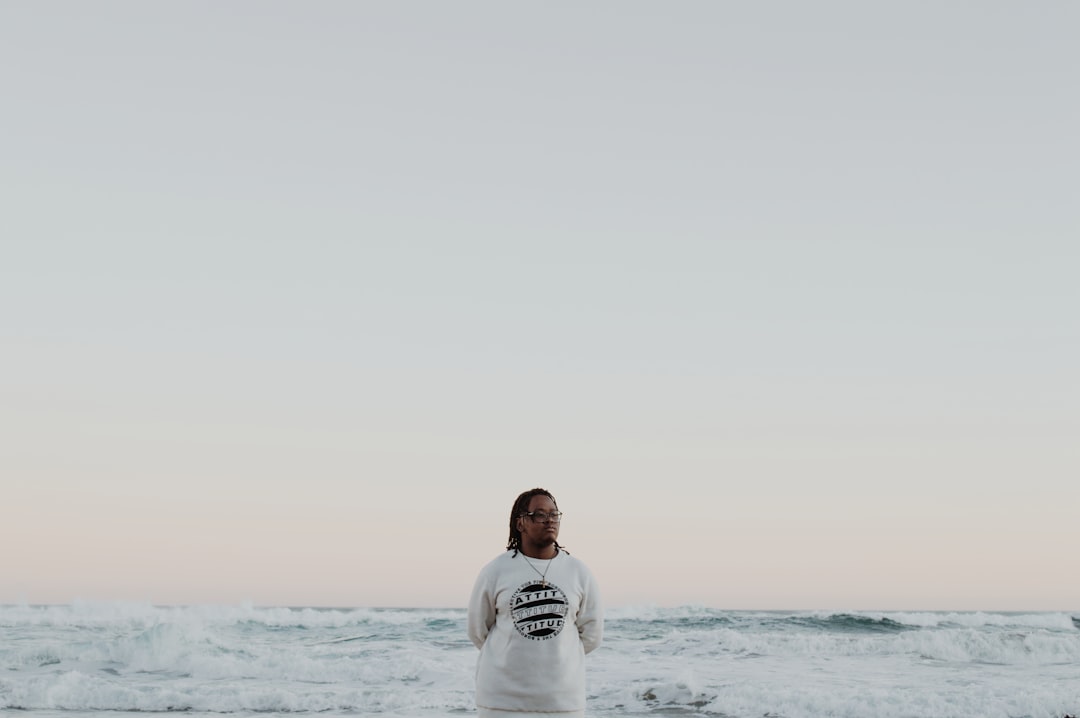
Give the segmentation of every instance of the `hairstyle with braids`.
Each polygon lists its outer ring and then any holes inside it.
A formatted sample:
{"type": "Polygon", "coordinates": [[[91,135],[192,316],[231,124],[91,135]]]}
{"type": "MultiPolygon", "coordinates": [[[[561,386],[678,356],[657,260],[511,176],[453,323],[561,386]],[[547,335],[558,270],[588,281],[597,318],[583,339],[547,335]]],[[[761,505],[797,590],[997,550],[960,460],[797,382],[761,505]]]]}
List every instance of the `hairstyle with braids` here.
{"type": "MultiPolygon", "coordinates": [[[[523,514],[527,513],[529,505],[534,496],[545,496],[550,499],[558,511],[558,506],[554,496],[544,488],[534,488],[519,495],[515,501],[512,508],[509,521],[509,537],[506,550],[513,550],[515,558],[520,550],[521,540],[521,534],[517,527],[517,519],[523,514]]],[[[556,541],[555,545],[557,549],[565,551],[566,549],[556,541]]]]}

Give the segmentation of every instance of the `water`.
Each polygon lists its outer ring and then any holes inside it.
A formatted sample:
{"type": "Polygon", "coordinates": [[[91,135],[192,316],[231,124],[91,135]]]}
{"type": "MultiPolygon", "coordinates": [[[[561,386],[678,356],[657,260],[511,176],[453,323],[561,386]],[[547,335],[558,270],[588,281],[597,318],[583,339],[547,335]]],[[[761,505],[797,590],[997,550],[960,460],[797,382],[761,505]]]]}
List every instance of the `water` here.
{"type": "MultiPolygon", "coordinates": [[[[604,646],[588,657],[588,713],[595,718],[623,716],[713,716],[717,718],[955,718],[1055,718],[1080,713],[1080,620],[1064,613],[918,613],[738,612],[683,607],[609,609],[604,646]]],[[[79,718],[109,710],[110,718],[180,711],[192,716],[361,715],[385,718],[447,718],[472,714],[476,649],[466,640],[463,609],[304,609],[215,606],[159,607],[145,605],[76,603],[68,606],[0,606],[0,713],[33,718],[79,718]]]]}

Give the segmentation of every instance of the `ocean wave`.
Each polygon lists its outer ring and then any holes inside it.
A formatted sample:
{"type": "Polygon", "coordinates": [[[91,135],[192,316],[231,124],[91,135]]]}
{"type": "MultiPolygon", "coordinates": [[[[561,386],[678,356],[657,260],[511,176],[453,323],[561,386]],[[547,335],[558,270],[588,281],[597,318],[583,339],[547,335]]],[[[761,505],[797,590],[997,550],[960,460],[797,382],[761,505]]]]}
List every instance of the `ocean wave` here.
{"type": "MultiPolygon", "coordinates": [[[[73,671],[50,678],[16,683],[6,679],[0,679],[0,710],[122,711],[141,712],[261,713],[336,712],[370,714],[374,713],[422,711],[432,699],[430,694],[396,684],[383,684],[358,680],[303,687],[288,685],[231,681],[182,685],[137,685],[111,680],[107,677],[73,671]]],[[[440,703],[447,710],[466,710],[474,708],[471,690],[463,688],[456,691],[446,684],[438,693],[440,703]]]]}
{"type": "Polygon", "coordinates": [[[905,626],[920,628],[947,627],[967,627],[971,628],[988,627],[1037,628],[1057,630],[1069,630],[1075,628],[1069,614],[1049,612],[1043,613],[1021,613],[1007,612],[1001,613],[979,612],[875,612],[855,611],[850,613],[836,613],[814,614],[828,619],[852,617],[876,621],[886,621],[905,626]]]}
{"type": "Polygon", "coordinates": [[[929,690],[896,678],[889,688],[867,684],[856,678],[839,681],[806,676],[749,680],[710,680],[690,669],[663,680],[640,680],[631,685],[612,683],[591,701],[592,713],[599,716],[674,715],[724,718],[766,716],[773,718],[816,718],[823,715],[838,718],[890,718],[972,716],[983,718],[1013,718],[1017,716],[1059,718],[1076,702],[1075,692],[1063,685],[1050,690],[1043,686],[1002,685],[992,686],[975,683],[965,687],[952,687],[929,690]]]}
{"type": "Polygon", "coordinates": [[[464,613],[459,609],[334,608],[286,607],[258,607],[251,605],[211,605],[161,606],[137,603],[77,601],[67,605],[21,606],[0,606],[0,626],[84,627],[109,626],[148,626],[163,622],[209,625],[249,624],[277,628],[344,628],[369,624],[382,625],[409,625],[421,623],[458,620],[464,613]]]}
{"type": "Polygon", "coordinates": [[[889,633],[910,630],[913,626],[886,616],[875,616],[860,614],[839,613],[821,616],[793,617],[784,620],[796,625],[828,631],[846,633],[850,632],[859,633],[889,633]]]}
{"type": "Polygon", "coordinates": [[[723,645],[736,652],[749,654],[836,657],[871,656],[913,656],[921,659],[965,663],[977,662],[1007,665],[1029,665],[1052,664],[1080,661],[1080,641],[1070,637],[1013,633],[989,635],[965,628],[931,633],[913,632],[875,638],[852,639],[834,635],[793,634],[751,634],[732,632],[722,637],[723,645]]]}
{"type": "MultiPolygon", "coordinates": [[[[589,657],[589,713],[601,716],[677,714],[741,716],[817,716],[897,718],[914,715],[931,718],[960,715],[1057,717],[1076,712],[1075,666],[1080,663],[1080,634],[1068,613],[736,612],[690,607],[614,609],[609,613],[604,645],[589,657]]],[[[471,709],[476,652],[466,636],[464,610],[264,608],[248,606],[161,607],[125,604],[79,604],[59,607],[0,607],[0,711],[105,711],[228,713],[234,714],[320,712],[435,718],[471,709]]]]}

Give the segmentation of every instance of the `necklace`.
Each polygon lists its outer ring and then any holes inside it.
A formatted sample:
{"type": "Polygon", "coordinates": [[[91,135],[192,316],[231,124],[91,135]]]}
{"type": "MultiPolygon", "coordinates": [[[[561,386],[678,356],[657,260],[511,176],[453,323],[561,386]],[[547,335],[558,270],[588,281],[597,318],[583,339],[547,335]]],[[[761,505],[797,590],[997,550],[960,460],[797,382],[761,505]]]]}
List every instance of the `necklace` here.
{"type": "Polygon", "coordinates": [[[543,588],[547,588],[546,578],[546,574],[550,568],[554,558],[558,556],[560,552],[557,548],[556,553],[552,558],[548,560],[548,564],[543,573],[530,561],[528,556],[521,552],[522,556],[526,561],[541,578],[543,588]]]}

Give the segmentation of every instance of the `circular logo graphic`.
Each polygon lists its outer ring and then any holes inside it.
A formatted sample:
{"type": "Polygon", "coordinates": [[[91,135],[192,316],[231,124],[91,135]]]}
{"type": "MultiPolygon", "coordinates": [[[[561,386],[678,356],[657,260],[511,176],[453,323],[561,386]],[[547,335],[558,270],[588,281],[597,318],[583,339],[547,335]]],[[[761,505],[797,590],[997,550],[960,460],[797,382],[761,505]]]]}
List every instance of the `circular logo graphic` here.
{"type": "Polygon", "coordinates": [[[520,586],[511,597],[511,616],[516,629],[522,636],[531,640],[545,640],[555,637],[562,631],[569,604],[565,594],[558,586],[550,583],[544,584],[539,581],[528,581],[520,586]]]}

